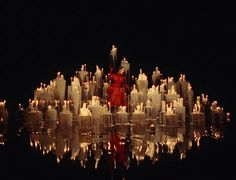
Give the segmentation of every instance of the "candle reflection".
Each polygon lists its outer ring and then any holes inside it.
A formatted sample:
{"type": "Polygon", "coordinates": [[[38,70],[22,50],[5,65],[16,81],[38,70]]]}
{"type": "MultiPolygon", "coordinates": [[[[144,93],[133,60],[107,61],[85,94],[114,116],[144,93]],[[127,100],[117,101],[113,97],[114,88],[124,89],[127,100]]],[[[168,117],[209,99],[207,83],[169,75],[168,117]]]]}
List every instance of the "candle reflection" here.
{"type": "Polygon", "coordinates": [[[84,134],[80,126],[78,126],[79,121],[74,121],[73,126],[65,125],[58,125],[56,121],[47,121],[49,120],[36,121],[28,119],[24,126],[30,133],[30,144],[32,148],[39,149],[44,156],[52,152],[56,157],[58,163],[60,163],[64,156],[69,153],[70,155],[70,159],[74,161],[80,161],[82,167],[85,168],[89,157],[95,160],[94,168],[98,169],[100,160],[104,155],[108,155],[116,165],[117,160],[112,156],[119,151],[123,153],[121,158],[128,169],[130,161],[136,159],[138,165],[147,155],[153,163],[158,161],[165,154],[173,154],[178,149],[179,153],[178,158],[183,160],[186,156],[186,152],[190,150],[194,144],[198,147],[200,147],[202,138],[207,137],[215,139],[221,139],[224,137],[225,123],[228,122],[224,119],[221,119],[221,127],[217,126],[213,120],[211,124],[200,122],[194,122],[191,124],[187,124],[180,119],[177,119],[175,123],[152,122],[150,127],[155,126],[154,131],[157,133],[151,133],[147,125],[149,123],[146,119],[142,119],[145,130],[136,128],[141,125],[140,119],[138,120],[133,119],[133,124],[126,124],[121,127],[121,124],[108,127],[109,131],[105,133],[102,128],[98,129],[101,131],[94,133],[84,134]],[[124,134],[125,131],[122,128],[130,129],[130,133],[124,134]]]}

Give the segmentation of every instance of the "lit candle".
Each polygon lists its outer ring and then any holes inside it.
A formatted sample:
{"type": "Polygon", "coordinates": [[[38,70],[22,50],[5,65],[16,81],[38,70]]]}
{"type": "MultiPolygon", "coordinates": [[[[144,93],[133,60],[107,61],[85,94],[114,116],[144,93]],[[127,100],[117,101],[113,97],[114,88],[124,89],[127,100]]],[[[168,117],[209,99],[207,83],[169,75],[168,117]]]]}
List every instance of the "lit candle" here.
{"type": "Polygon", "coordinates": [[[162,101],[162,112],[163,112],[167,111],[165,110],[166,108],[166,103],[163,99],[162,101]]]}
{"type": "Polygon", "coordinates": [[[19,106],[19,110],[22,110],[21,104],[20,102],[18,108],[19,106]]]}
{"type": "Polygon", "coordinates": [[[60,72],[58,72],[57,75],[57,79],[60,79],[60,72]]]}
{"type": "Polygon", "coordinates": [[[51,111],[52,110],[52,106],[50,104],[48,107],[48,111],[51,111]]]}
{"type": "Polygon", "coordinates": [[[92,78],[92,72],[90,72],[89,75],[89,80],[93,79],[92,78]]]}
{"type": "Polygon", "coordinates": [[[108,104],[108,111],[111,112],[111,105],[109,101],[108,104]]]}
{"type": "Polygon", "coordinates": [[[31,107],[31,99],[29,99],[29,102],[28,107],[31,107]]]}
{"type": "Polygon", "coordinates": [[[227,112],[226,117],[227,117],[227,121],[230,121],[230,114],[231,113],[227,112]]]}
{"type": "Polygon", "coordinates": [[[105,75],[105,82],[107,82],[107,75],[105,75]]]}

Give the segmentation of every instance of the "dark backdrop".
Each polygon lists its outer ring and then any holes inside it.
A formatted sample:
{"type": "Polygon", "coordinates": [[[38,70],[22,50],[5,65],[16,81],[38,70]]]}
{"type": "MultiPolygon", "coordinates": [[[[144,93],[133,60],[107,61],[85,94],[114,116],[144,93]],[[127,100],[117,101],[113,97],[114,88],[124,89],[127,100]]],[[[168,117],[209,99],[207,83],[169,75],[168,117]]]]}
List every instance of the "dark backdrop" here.
{"type": "Polygon", "coordinates": [[[235,30],[234,11],[231,4],[223,3],[208,3],[204,2],[186,3],[177,2],[173,3],[167,2],[142,1],[138,2],[114,1],[103,1],[95,2],[91,1],[59,2],[42,3],[41,1],[1,2],[1,8],[0,12],[2,18],[0,31],[1,35],[1,63],[0,78],[1,82],[0,99],[7,99],[9,106],[14,106],[19,102],[26,102],[33,97],[33,91],[41,82],[47,83],[56,76],[57,71],[61,71],[68,80],[82,64],[86,63],[90,71],[94,72],[96,63],[107,71],[109,66],[109,52],[113,43],[118,47],[118,59],[127,58],[131,64],[131,72],[136,75],[141,66],[149,76],[157,65],[166,76],[171,75],[177,79],[180,73],[186,73],[187,79],[191,82],[196,95],[206,92],[212,100],[218,100],[228,111],[231,106],[234,79],[235,39],[235,30]]]}
{"type": "MultiPolygon", "coordinates": [[[[118,61],[125,57],[131,62],[131,73],[137,75],[140,67],[150,76],[156,65],[165,76],[174,76],[176,81],[180,73],[185,73],[192,85],[196,96],[202,93],[209,94],[210,100],[217,100],[225,110],[234,113],[235,81],[235,67],[234,63],[236,50],[235,41],[235,6],[224,1],[210,3],[198,1],[191,1],[187,3],[180,2],[140,0],[135,2],[106,0],[95,2],[91,0],[63,1],[64,2],[52,1],[45,3],[38,0],[31,1],[0,1],[0,101],[7,99],[7,106],[12,114],[18,103],[27,104],[29,98],[33,98],[34,89],[42,82],[48,84],[60,70],[67,80],[86,62],[89,70],[94,72],[96,63],[108,72],[109,62],[109,52],[113,43],[118,47],[118,61]]],[[[226,134],[226,140],[220,144],[205,146],[204,153],[190,156],[187,170],[182,167],[175,168],[176,174],[167,170],[167,174],[175,176],[187,171],[193,172],[190,177],[198,175],[206,177],[202,170],[209,172],[210,177],[217,177],[219,173],[223,178],[235,174],[231,163],[235,163],[235,134],[235,122],[232,117],[233,125],[226,134]],[[201,164],[195,164],[196,160],[203,160],[201,164]]],[[[0,155],[2,159],[3,174],[17,176],[23,174],[39,172],[30,177],[47,176],[45,172],[40,169],[51,171],[50,164],[39,155],[35,162],[35,153],[24,146],[29,142],[21,142],[14,128],[10,129],[12,133],[6,146],[2,146],[0,155]],[[39,161],[42,164],[36,165],[39,161]]],[[[72,176],[70,166],[65,166],[64,173],[65,177],[72,176]]],[[[13,128],[17,125],[13,115],[9,122],[13,128]]],[[[79,176],[77,166],[73,166],[75,174],[79,176]]]]}

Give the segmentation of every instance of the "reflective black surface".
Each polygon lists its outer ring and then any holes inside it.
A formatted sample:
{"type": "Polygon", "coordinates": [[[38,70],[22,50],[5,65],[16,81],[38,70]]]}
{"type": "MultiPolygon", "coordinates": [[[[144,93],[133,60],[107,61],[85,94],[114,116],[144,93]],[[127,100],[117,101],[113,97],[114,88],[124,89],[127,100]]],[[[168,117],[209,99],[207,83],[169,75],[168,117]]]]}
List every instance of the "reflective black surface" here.
{"type": "Polygon", "coordinates": [[[198,121],[192,121],[186,118],[186,121],[178,120],[170,123],[157,120],[146,120],[141,125],[134,121],[124,124],[118,124],[114,123],[109,127],[103,127],[98,131],[81,131],[76,120],[73,122],[73,126],[69,126],[61,124],[57,121],[49,121],[45,120],[39,121],[35,119],[24,119],[24,112],[17,112],[16,119],[9,119],[8,126],[1,126],[1,141],[0,150],[2,175],[10,177],[45,178],[74,177],[78,178],[86,177],[94,179],[113,179],[156,178],[160,177],[173,178],[210,177],[228,177],[232,175],[231,168],[228,162],[232,162],[234,155],[232,144],[232,120],[228,120],[219,116],[210,117],[206,119],[198,119],[198,121]]]}

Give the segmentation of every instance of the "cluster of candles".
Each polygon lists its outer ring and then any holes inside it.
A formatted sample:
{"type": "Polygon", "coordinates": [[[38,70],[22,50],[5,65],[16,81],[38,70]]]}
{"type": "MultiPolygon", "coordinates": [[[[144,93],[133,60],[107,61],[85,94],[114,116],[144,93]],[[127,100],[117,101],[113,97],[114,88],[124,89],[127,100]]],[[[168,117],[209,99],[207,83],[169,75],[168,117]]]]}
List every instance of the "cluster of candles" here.
{"type": "MultiPolygon", "coordinates": [[[[64,76],[59,71],[55,79],[51,81],[49,85],[41,83],[39,88],[36,88],[33,100],[29,99],[29,105],[26,111],[26,116],[29,120],[33,119],[37,123],[44,118],[49,121],[67,125],[66,127],[68,131],[74,129],[73,136],[75,137],[66,139],[61,137],[63,133],[57,135],[60,143],[56,144],[55,139],[51,138],[52,142],[49,146],[45,145],[43,149],[44,153],[49,153],[52,149],[57,150],[58,163],[64,153],[72,150],[71,160],[77,157],[80,156],[82,166],[84,165],[84,161],[87,157],[86,153],[89,151],[89,144],[93,143],[91,147],[95,151],[99,149],[95,141],[96,137],[100,137],[101,133],[110,135],[105,127],[113,127],[115,124],[119,129],[128,124],[131,128],[132,133],[138,136],[148,129],[150,132],[159,131],[154,136],[161,140],[160,144],[169,148],[169,153],[172,153],[177,142],[184,142],[184,126],[187,115],[193,121],[204,122],[205,118],[205,109],[209,108],[213,114],[224,113],[223,108],[219,107],[216,100],[210,105],[208,95],[203,94],[195,99],[191,84],[186,79],[185,74],[181,74],[177,82],[174,81],[174,77],[170,77],[164,78],[158,67],[155,67],[151,77],[151,82],[141,68],[137,77],[130,75],[130,65],[125,57],[121,63],[125,70],[128,85],[131,87],[131,91],[128,95],[128,107],[124,106],[120,106],[117,111],[113,111],[111,104],[108,100],[106,91],[111,82],[108,79],[108,75],[104,74],[104,69],[96,65],[96,71],[93,73],[88,71],[86,64],[82,64],[80,69],[75,71],[75,75],[71,79],[69,86],[64,76]],[[176,122],[176,119],[180,120],[181,127],[176,127],[172,126],[172,122],[176,122]],[[166,130],[161,131],[162,127],[167,128],[171,133],[165,134],[166,130]],[[80,137],[80,145],[68,143],[70,142],[77,142],[80,137]],[[82,140],[88,133],[90,140],[82,140]],[[170,135],[176,129],[174,137],[170,135]],[[161,122],[165,126],[158,126],[161,122]],[[128,77],[132,77],[131,82],[128,77]],[[94,135],[94,139],[90,138],[94,135]]],[[[157,141],[150,139],[146,141],[142,139],[133,138],[133,152],[138,160],[144,158],[145,153],[154,159],[157,151],[157,141]]],[[[31,135],[31,145],[36,147],[40,145],[38,134],[31,135]]],[[[110,53],[113,64],[117,59],[117,50],[114,45],[110,53]]],[[[199,133],[195,132],[193,137],[197,143],[201,137],[199,133]]],[[[102,154],[96,153],[96,165],[102,154]]],[[[109,139],[104,145],[110,150],[109,139]]],[[[182,144],[187,144],[188,148],[191,146],[191,141],[182,144]]],[[[184,149],[180,157],[185,156],[184,149]]],[[[18,109],[23,110],[20,103],[18,109]]],[[[66,126],[59,126],[60,129],[66,126]]],[[[229,117],[229,112],[226,117],[229,117]]]]}
{"type": "MultiPolygon", "coordinates": [[[[133,114],[141,113],[141,112],[145,113],[145,117],[149,119],[155,119],[164,117],[168,119],[174,116],[181,116],[184,121],[187,114],[190,117],[205,113],[202,107],[209,105],[208,95],[197,96],[194,104],[194,98],[192,87],[185,74],[180,74],[178,81],[176,83],[173,77],[164,78],[158,67],[155,67],[151,77],[152,86],[149,88],[150,82],[146,74],[141,67],[136,79],[134,75],[130,76],[130,65],[127,59],[123,58],[120,65],[124,67],[128,83],[131,88],[131,92],[128,96],[128,107],[120,107],[116,112],[119,116],[123,116],[128,113],[131,116],[124,116],[127,117],[126,121],[132,120],[133,114]],[[133,77],[130,84],[128,77],[133,77]]],[[[50,81],[49,85],[41,83],[39,88],[36,88],[34,95],[34,100],[29,102],[29,113],[42,111],[48,114],[52,113],[52,116],[47,115],[47,118],[53,117],[53,119],[57,119],[55,112],[56,110],[60,120],[60,114],[69,114],[68,117],[71,121],[82,116],[102,116],[107,113],[111,113],[111,107],[106,91],[111,82],[108,81],[108,75],[104,74],[104,69],[96,65],[94,73],[87,71],[87,64],[82,64],[80,69],[75,71],[74,77],[71,77],[71,84],[68,86],[63,74],[59,72],[54,80],[50,81]]],[[[117,59],[117,49],[113,44],[110,54],[113,64],[117,59]]],[[[211,106],[211,110],[217,113],[219,112],[223,112],[223,108],[218,107],[218,105],[215,100],[211,106]]]]}
{"type": "MultiPolygon", "coordinates": [[[[68,113],[72,114],[72,118],[80,116],[93,116],[93,112],[91,108],[99,107],[103,107],[102,113],[111,112],[110,102],[107,101],[107,97],[106,90],[110,83],[107,80],[107,75],[104,75],[103,69],[96,65],[96,70],[93,77],[92,73],[87,71],[86,64],[83,64],[80,71],[76,71],[76,75],[71,78],[71,85],[66,86],[66,81],[63,75],[59,72],[54,80],[50,81],[49,85],[41,83],[39,88],[36,88],[34,95],[34,100],[29,100],[29,111],[47,111],[47,113],[53,112],[54,116],[47,116],[48,118],[52,117],[55,119],[55,109],[60,113],[68,113]]],[[[181,114],[184,118],[186,113],[189,115],[199,113],[204,113],[202,110],[202,106],[207,104],[209,100],[207,95],[197,96],[195,104],[194,102],[193,91],[191,85],[184,74],[180,74],[179,81],[175,82],[173,77],[169,77],[166,79],[162,79],[162,74],[156,66],[152,76],[152,86],[148,88],[149,80],[141,68],[139,74],[132,86],[132,90],[129,96],[129,105],[128,109],[125,107],[120,107],[118,113],[130,113],[131,115],[140,112],[145,112],[145,109],[149,108],[153,113],[152,117],[147,117],[155,119],[160,116],[161,112],[164,116],[181,114]]],[[[211,106],[212,111],[223,112],[223,108],[218,107],[217,101],[214,101],[211,106]]],[[[129,68],[129,64],[126,59],[121,61],[123,65],[129,68]]]]}

